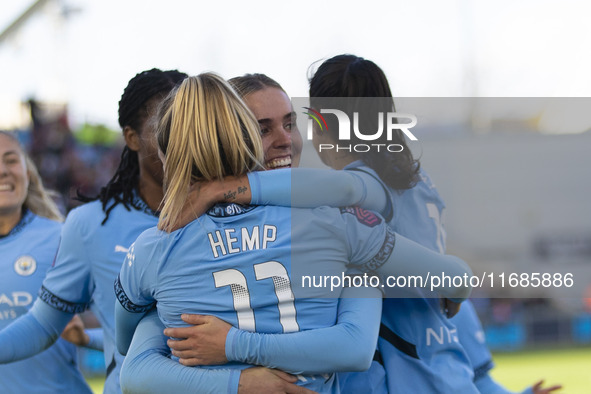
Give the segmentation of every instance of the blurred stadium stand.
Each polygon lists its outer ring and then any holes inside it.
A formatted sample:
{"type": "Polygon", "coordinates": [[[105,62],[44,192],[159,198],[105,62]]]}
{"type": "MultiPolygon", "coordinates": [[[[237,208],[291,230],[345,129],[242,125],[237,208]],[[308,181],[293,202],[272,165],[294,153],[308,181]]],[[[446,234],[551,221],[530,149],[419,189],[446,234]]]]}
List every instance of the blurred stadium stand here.
{"type": "Polygon", "coordinates": [[[85,124],[79,134],[74,134],[69,125],[68,118],[67,106],[62,104],[40,103],[32,99],[28,101],[31,117],[31,128],[16,131],[21,142],[28,151],[37,166],[45,184],[49,188],[59,193],[61,197],[58,203],[65,214],[80,203],[73,198],[78,190],[84,194],[92,196],[98,192],[100,188],[106,184],[113,174],[118,164],[123,142],[121,137],[112,137],[120,134],[108,130],[103,126],[91,127],[85,124]]]}

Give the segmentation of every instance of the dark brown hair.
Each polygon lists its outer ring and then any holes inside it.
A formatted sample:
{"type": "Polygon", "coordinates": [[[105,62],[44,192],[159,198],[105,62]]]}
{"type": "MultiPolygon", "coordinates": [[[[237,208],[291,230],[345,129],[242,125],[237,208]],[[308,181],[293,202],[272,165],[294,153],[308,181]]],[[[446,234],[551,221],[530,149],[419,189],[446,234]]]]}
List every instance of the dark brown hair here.
{"type": "MultiPolygon", "coordinates": [[[[360,57],[348,54],[336,56],[325,61],[320,65],[309,81],[310,85],[309,92],[312,107],[323,101],[317,98],[392,98],[392,93],[387,79],[383,71],[373,62],[360,57]]],[[[391,141],[387,141],[385,133],[382,134],[383,141],[377,139],[376,143],[399,144],[404,148],[401,152],[392,153],[383,148],[380,152],[357,154],[358,158],[374,170],[386,184],[394,189],[402,190],[412,188],[417,182],[420,165],[418,161],[413,158],[412,153],[407,146],[403,133],[399,130],[395,130],[391,141]]],[[[366,143],[352,134],[350,144],[366,143]]],[[[395,111],[393,99],[386,111],[395,111]]],[[[329,126],[329,133],[335,133],[338,128],[329,126]]],[[[335,135],[331,135],[335,139],[339,138],[335,135]]]]}

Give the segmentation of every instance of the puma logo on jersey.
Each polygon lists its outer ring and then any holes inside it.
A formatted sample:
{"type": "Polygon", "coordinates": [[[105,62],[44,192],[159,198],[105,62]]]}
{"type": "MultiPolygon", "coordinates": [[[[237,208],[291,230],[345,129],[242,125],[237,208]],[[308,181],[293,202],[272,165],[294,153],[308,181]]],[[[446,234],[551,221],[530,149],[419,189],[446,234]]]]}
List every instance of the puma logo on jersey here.
{"type": "Polygon", "coordinates": [[[126,253],[130,250],[129,249],[124,247],[120,245],[116,245],[115,248],[115,252],[121,252],[126,253]]]}
{"type": "Polygon", "coordinates": [[[135,243],[131,245],[131,246],[127,252],[126,258],[126,262],[130,268],[133,264],[135,260],[134,248],[135,244],[135,243]]]}
{"type": "Polygon", "coordinates": [[[476,339],[479,343],[483,344],[487,341],[486,340],[485,334],[483,330],[477,330],[475,334],[476,339]]]}
{"type": "MultiPolygon", "coordinates": [[[[334,375],[331,373],[332,374],[326,373],[318,375],[306,375],[313,380],[316,380],[317,378],[316,376],[322,377],[324,379],[325,383],[334,375]]],[[[296,375],[297,379],[300,381],[305,383],[309,381],[308,380],[304,375],[298,374],[300,375],[296,375]]]]}

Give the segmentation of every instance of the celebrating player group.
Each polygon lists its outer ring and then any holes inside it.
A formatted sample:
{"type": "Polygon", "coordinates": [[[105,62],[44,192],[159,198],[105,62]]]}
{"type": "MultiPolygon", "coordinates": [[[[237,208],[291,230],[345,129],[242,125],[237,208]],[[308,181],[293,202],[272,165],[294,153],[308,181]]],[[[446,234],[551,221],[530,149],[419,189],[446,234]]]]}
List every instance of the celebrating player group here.
{"type": "MultiPolygon", "coordinates": [[[[441,219],[445,206],[432,181],[408,148],[406,134],[396,129],[374,141],[400,146],[399,152],[317,149],[321,161],[332,169],[298,168],[303,144],[291,99],[278,82],[263,74],[248,74],[227,80],[212,72],[191,76],[175,70],[152,69],[138,73],[128,83],[119,102],[119,120],[125,143],[117,171],[96,196],[77,195],[85,203],[62,218],[18,140],[10,133],[0,132],[0,391],[4,393],[43,392],[91,392],[78,369],[74,345],[104,350],[107,393],[510,393],[488,375],[494,364],[482,337],[482,327],[469,300],[470,286],[441,286],[434,292],[422,287],[409,287],[399,294],[379,286],[301,287],[302,275],[349,278],[360,276],[423,276],[432,271],[454,276],[471,275],[470,267],[459,258],[445,254],[445,234],[441,219]],[[77,315],[89,308],[100,322],[101,330],[84,330],[77,315]],[[436,340],[428,332],[445,333],[436,340]]],[[[322,107],[354,117],[395,111],[393,96],[384,73],[374,62],[352,55],[339,55],[320,63],[310,80],[309,107],[314,147],[339,144],[337,116],[318,116],[322,107]],[[359,109],[365,99],[378,100],[359,109]]],[[[558,389],[537,383],[524,392],[545,393],[558,389]]],[[[348,143],[364,143],[363,135],[353,132],[348,143]]]]}

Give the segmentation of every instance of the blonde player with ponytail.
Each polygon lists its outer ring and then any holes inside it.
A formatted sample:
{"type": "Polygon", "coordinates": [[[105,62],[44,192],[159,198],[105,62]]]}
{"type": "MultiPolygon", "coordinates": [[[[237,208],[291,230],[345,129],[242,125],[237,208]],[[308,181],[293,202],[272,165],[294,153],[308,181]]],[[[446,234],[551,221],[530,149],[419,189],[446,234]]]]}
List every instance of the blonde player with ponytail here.
{"type": "MultiPolygon", "coordinates": [[[[291,276],[294,263],[322,267],[324,273],[341,275],[348,264],[390,275],[394,273],[413,274],[425,272],[435,265],[459,274],[470,272],[464,263],[450,256],[440,256],[394,234],[378,216],[363,210],[326,208],[293,210],[283,207],[218,204],[182,229],[167,233],[180,214],[192,181],[221,179],[226,176],[240,176],[262,167],[263,154],[256,120],[224,80],[211,73],[187,78],[164,102],[159,111],[158,144],[164,158],[165,194],[159,227],[145,231],[130,249],[114,288],[119,302],[116,306],[117,344],[120,352],[125,353],[137,323],[145,313],[157,304],[159,317],[166,327],[185,326],[180,313],[206,314],[218,317],[243,330],[265,333],[284,333],[332,327],[337,317],[338,298],[331,298],[329,289],[315,289],[302,298],[294,296],[292,285],[299,279],[291,276]],[[413,267],[406,267],[410,252],[415,260],[413,267]],[[292,218],[304,226],[292,225],[292,218]]],[[[174,388],[155,377],[154,367],[165,373],[173,371],[147,364],[138,369],[122,369],[121,381],[125,391],[155,392],[166,390],[192,390],[212,392],[236,392],[250,375],[246,363],[230,363],[195,373],[181,372],[174,388]]],[[[347,341],[332,344],[333,352],[325,352],[321,360],[310,355],[323,345],[317,338],[289,354],[317,371],[362,370],[369,368],[375,350],[381,299],[364,299],[361,309],[365,340],[352,344],[347,341]]],[[[319,392],[335,392],[337,385],[334,374],[320,375],[316,372],[297,382],[300,386],[319,392]]],[[[448,295],[464,296],[467,289],[445,289],[448,295]]]]}
{"type": "Polygon", "coordinates": [[[168,231],[177,220],[189,193],[189,186],[192,181],[222,179],[226,176],[242,174],[262,169],[263,150],[259,132],[258,122],[232,88],[221,78],[214,74],[204,74],[200,77],[190,77],[172,94],[163,102],[160,112],[161,117],[158,133],[158,142],[160,150],[165,157],[165,179],[166,189],[158,227],[168,231]]]}

